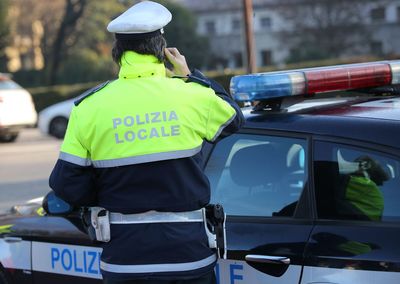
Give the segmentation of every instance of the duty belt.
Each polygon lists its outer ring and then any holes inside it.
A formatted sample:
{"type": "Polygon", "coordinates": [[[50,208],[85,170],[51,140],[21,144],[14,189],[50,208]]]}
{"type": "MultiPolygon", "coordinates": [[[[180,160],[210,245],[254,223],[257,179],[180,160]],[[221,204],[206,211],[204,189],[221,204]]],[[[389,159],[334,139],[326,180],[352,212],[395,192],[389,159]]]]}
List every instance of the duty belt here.
{"type": "Polygon", "coordinates": [[[166,212],[150,211],[142,213],[134,214],[125,214],[109,212],[109,216],[110,224],[133,224],[156,223],[160,223],[183,222],[204,222],[203,208],[198,210],[182,212],[166,212]]]}
{"type": "Polygon", "coordinates": [[[214,205],[208,205],[204,208],[195,211],[177,212],[168,212],[148,211],[143,213],[131,214],[124,214],[115,212],[111,212],[101,207],[91,207],[83,212],[83,222],[87,228],[90,239],[108,243],[111,239],[110,228],[110,224],[135,224],[158,223],[175,223],[202,222],[204,225],[205,231],[207,235],[209,247],[217,250],[219,258],[226,258],[225,215],[224,211],[221,205],[218,204],[214,205]]]}

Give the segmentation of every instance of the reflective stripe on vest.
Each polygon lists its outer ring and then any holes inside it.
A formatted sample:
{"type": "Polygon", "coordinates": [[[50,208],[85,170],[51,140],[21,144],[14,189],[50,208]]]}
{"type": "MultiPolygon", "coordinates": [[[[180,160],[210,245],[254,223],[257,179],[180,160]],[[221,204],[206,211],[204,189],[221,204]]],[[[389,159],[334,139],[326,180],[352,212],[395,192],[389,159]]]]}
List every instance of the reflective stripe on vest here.
{"type": "Polygon", "coordinates": [[[101,261],[100,266],[103,271],[118,273],[145,273],[168,272],[177,272],[194,270],[203,268],[212,264],[218,259],[214,253],[213,255],[201,260],[192,262],[182,263],[155,264],[130,265],[123,265],[111,264],[101,261]]]}
{"type": "Polygon", "coordinates": [[[59,159],[65,161],[81,166],[89,166],[92,164],[90,160],[91,159],[83,158],[67,153],[63,152],[60,152],[59,157],[59,159]]]}
{"type": "Polygon", "coordinates": [[[113,167],[137,164],[171,159],[175,159],[189,157],[196,155],[197,153],[201,151],[201,146],[192,149],[186,150],[174,151],[162,153],[156,153],[150,154],[131,157],[115,159],[105,160],[100,160],[92,161],[94,167],[99,168],[113,167]]]}
{"type": "Polygon", "coordinates": [[[164,153],[157,153],[145,155],[123,158],[106,160],[102,160],[92,161],[89,159],[85,159],[68,153],[60,152],[59,159],[81,166],[88,166],[92,165],[96,168],[104,168],[122,166],[143,163],[172,159],[176,159],[190,157],[195,155],[201,151],[201,146],[192,149],[168,152],[164,153]]]}
{"type": "Polygon", "coordinates": [[[142,213],[134,214],[125,214],[110,212],[110,224],[133,224],[156,223],[161,223],[184,222],[205,222],[204,217],[204,209],[198,209],[200,210],[181,212],[166,212],[150,211],[142,213]]]}

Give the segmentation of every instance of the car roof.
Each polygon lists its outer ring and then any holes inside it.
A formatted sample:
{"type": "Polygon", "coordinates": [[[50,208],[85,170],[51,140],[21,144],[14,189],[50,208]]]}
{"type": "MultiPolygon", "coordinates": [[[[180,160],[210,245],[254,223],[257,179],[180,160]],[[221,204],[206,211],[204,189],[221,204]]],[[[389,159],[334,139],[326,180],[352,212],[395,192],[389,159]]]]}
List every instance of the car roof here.
{"type": "Polygon", "coordinates": [[[265,129],[271,130],[296,132],[305,134],[320,135],[348,139],[355,141],[374,143],[398,149],[400,149],[400,105],[400,97],[357,97],[355,98],[331,98],[320,100],[309,100],[289,107],[283,111],[276,112],[272,111],[255,111],[250,108],[243,109],[246,119],[246,128],[265,129]]]}

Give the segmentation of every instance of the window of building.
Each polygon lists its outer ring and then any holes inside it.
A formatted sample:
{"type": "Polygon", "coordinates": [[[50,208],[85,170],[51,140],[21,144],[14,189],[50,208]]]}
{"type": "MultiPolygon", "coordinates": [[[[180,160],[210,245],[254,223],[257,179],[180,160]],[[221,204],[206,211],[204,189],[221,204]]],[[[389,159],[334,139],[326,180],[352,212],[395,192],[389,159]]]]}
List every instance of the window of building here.
{"type": "Polygon", "coordinates": [[[400,6],[398,6],[397,9],[397,22],[400,22],[400,6]]]}
{"type": "Polygon", "coordinates": [[[260,18],[260,27],[263,29],[268,29],[272,27],[272,21],[270,17],[264,17],[260,18]]]}
{"type": "Polygon", "coordinates": [[[315,144],[314,161],[314,182],[316,194],[318,217],[324,219],[338,219],[353,220],[376,221],[389,221],[400,220],[400,208],[398,205],[400,201],[400,161],[388,155],[366,149],[333,143],[323,142],[318,142],[315,144]]]}
{"type": "Polygon", "coordinates": [[[233,32],[237,32],[241,30],[241,20],[239,19],[233,19],[232,22],[232,30],[233,32]]]}
{"type": "Polygon", "coordinates": [[[385,8],[383,7],[380,7],[372,9],[370,13],[371,19],[374,22],[380,22],[385,20],[385,8]]]}
{"type": "Polygon", "coordinates": [[[264,66],[271,65],[272,63],[272,51],[270,50],[262,50],[261,53],[261,62],[262,66],[264,66]]]}
{"type": "Polygon", "coordinates": [[[216,23],[213,21],[209,21],[205,22],[205,29],[207,34],[212,35],[216,34],[216,23]]]}
{"type": "Polygon", "coordinates": [[[242,52],[235,52],[233,56],[234,58],[234,63],[235,67],[243,67],[243,59],[242,52]]]}
{"type": "Polygon", "coordinates": [[[279,216],[290,217],[294,214],[296,206],[307,180],[307,164],[306,160],[307,154],[307,141],[302,139],[276,136],[245,134],[235,134],[220,141],[216,146],[207,165],[205,172],[210,181],[212,190],[211,203],[221,203],[227,215],[242,216],[259,216],[268,217],[279,216]]]}

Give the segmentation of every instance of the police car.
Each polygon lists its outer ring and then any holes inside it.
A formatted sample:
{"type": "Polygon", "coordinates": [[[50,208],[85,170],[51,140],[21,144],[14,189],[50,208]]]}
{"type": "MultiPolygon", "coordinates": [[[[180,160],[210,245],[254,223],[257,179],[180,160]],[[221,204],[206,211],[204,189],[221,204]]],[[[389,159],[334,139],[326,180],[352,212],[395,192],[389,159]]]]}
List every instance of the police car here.
{"type": "MultiPolygon", "coordinates": [[[[220,259],[215,269],[219,284],[262,283],[338,283],[389,284],[400,283],[400,101],[400,61],[385,61],[240,76],[234,77],[231,82],[231,92],[238,101],[250,102],[253,106],[242,109],[246,117],[245,127],[239,132],[216,143],[204,145],[204,167],[212,188],[212,203],[221,203],[227,215],[226,224],[227,259],[220,259]]],[[[59,217],[56,213],[65,213],[64,206],[50,195],[43,202],[45,209],[54,213],[25,216],[5,216],[0,221],[0,283],[100,283],[99,263],[101,250],[84,232],[78,210],[59,217]]]]}

